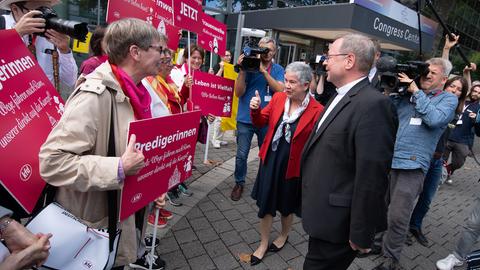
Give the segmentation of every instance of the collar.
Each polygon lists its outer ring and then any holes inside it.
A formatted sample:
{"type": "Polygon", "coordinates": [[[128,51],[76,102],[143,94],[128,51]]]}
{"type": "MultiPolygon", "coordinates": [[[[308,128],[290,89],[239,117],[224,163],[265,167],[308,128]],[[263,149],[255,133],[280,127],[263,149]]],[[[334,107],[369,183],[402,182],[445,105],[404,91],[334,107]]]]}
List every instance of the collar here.
{"type": "Polygon", "coordinates": [[[377,69],[374,65],[370,70],[368,76],[370,82],[372,82],[373,79],[377,71],[377,69]]]}
{"type": "Polygon", "coordinates": [[[345,95],[351,88],[359,82],[366,78],[366,76],[364,76],[360,78],[345,85],[341,87],[336,89],[337,93],[341,96],[345,95]]]}

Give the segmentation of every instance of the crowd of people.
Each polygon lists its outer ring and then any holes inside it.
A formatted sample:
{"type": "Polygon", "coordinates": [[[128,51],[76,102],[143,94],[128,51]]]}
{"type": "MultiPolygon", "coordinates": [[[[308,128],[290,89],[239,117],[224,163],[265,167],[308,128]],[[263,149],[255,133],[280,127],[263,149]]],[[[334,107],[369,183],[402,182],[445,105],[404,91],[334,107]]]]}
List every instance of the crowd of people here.
{"type": "MultiPolygon", "coordinates": [[[[415,79],[399,72],[398,79],[405,88],[405,92],[383,87],[376,64],[381,55],[380,41],[358,34],[348,34],[335,39],[324,56],[323,71],[319,73],[304,62],[292,62],[284,68],[274,61],[277,50],[276,40],[270,37],[261,38],[257,46],[267,50],[260,55],[258,72],[243,69],[244,54],[235,61],[239,69],[234,89],[238,101],[234,186],[230,196],[233,201],[241,200],[244,190],[248,157],[254,133],[258,140],[260,164],[251,195],[258,207],[260,243],[249,259],[252,266],[259,264],[267,252],[279,252],[288,241],[294,216],[301,217],[304,230],[309,237],[304,269],[347,269],[355,258],[381,253],[382,259],[376,270],[403,269],[400,263],[403,247],[415,241],[428,247],[429,241],[422,231],[422,225],[439,185],[453,183],[452,174],[462,167],[471,152],[475,135],[480,136],[480,82],[471,82],[470,73],[477,68],[474,63],[464,69],[464,76],[450,76],[452,65],[448,59],[450,49],[459,41],[447,39],[442,57],[427,60],[428,72],[415,79]],[[282,227],[277,238],[270,242],[271,225],[278,211],[282,227]]],[[[183,63],[177,66],[173,64],[174,52],[167,48],[167,38],[152,26],[139,19],[126,18],[95,29],[90,43],[92,54],[78,70],[69,47],[70,37],[49,29],[44,37],[33,35],[44,31],[45,20],[37,17],[37,7],[54,5],[55,1],[28,1],[2,0],[0,8],[12,11],[4,17],[6,29],[15,29],[34,54],[47,76],[56,86],[60,82],[75,89],[66,102],[65,111],[39,151],[40,174],[45,181],[56,189],[55,201],[90,227],[101,229],[109,226],[108,191],[120,191],[127,176],[137,174],[145,165],[143,152],[135,148],[136,136],[127,137],[129,122],[180,113],[194,109],[190,98],[195,72],[201,70],[205,60],[205,50],[194,43],[183,51],[183,63]],[[52,60],[53,54],[59,59],[57,68],[52,60]]],[[[147,225],[155,225],[155,209],[159,209],[158,227],[163,229],[174,214],[164,208],[166,202],[177,207],[193,193],[182,182],[118,225],[122,232],[113,270],[127,266],[140,269],[163,269],[167,263],[157,256],[148,257],[148,248],[160,241],[145,234],[147,225]]],[[[0,269],[22,269],[43,264],[49,255],[51,233],[33,234],[12,217],[11,203],[2,200],[0,210],[0,237],[11,254],[0,259],[0,269]]],[[[454,251],[436,264],[439,270],[448,270],[462,264],[480,234],[480,200],[476,201],[470,217],[454,251]]],[[[218,149],[224,144],[219,118],[209,115],[201,118],[199,129],[211,122],[214,126],[212,145],[218,149]]],[[[218,65],[208,70],[212,75],[223,76],[225,63],[232,63],[232,53],[228,49],[218,65]]],[[[198,136],[200,143],[208,143],[204,137],[198,136]]]]}

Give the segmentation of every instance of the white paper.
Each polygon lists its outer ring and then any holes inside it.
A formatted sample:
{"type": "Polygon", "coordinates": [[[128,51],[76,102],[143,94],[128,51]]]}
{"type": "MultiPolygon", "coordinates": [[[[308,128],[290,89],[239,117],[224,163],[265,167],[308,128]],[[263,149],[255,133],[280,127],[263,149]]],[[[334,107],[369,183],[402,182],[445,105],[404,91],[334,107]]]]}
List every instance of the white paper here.
{"type": "Polygon", "coordinates": [[[32,233],[52,233],[50,254],[44,265],[56,269],[87,269],[91,270],[98,269],[104,269],[108,259],[109,253],[109,246],[108,233],[105,231],[92,229],[77,220],[72,214],[55,204],[50,204],[26,226],[32,233]]]}

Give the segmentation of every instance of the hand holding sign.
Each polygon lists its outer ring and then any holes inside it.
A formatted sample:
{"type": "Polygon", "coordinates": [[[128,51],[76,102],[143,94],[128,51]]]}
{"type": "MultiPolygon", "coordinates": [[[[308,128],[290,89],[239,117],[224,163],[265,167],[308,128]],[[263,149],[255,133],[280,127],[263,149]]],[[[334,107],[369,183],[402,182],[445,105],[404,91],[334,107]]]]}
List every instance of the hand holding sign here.
{"type": "Polygon", "coordinates": [[[131,136],[125,152],[121,157],[121,159],[125,175],[134,175],[136,174],[145,166],[144,161],[144,157],[143,153],[139,150],[135,148],[136,138],[136,137],[133,133],[131,136]]]}
{"type": "Polygon", "coordinates": [[[250,109],[254,110],[259,109],[259,108],[261,101],[261,100],[258,90],[255,90],[255,96],[253,97],[252,98],[250,102],[250,109]]]}

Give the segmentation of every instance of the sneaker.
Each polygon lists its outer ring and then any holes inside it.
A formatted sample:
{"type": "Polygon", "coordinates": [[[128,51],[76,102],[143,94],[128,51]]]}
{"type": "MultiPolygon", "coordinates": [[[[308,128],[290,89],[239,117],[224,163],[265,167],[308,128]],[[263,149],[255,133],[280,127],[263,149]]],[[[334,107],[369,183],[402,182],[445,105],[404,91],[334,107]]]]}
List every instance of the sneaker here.
{"type": "MultiPolygon", "coordinates": [[[[165,228],[167,225],[167,219],[162,217],[159,217],[157,225],[157,228],[165,228]]],[[[147,221],[149,225],[154,226],[155,222],[155,215],[156,214],[152,213],[148,215],[147,221]]]]}
{"type": "Polygon", "coordinates": [[[178,193],[176,189],[172,189],[171,191],[168,191],[166,197],[168,201],[169,201],[172,206],[181,206],[183,205],[178,195],[178,193]]]}
{"type": "Polygon", "coordinates": [[[212,140],[212,144],[215,149],[220,149],[221,145],[220,142],[217,141],[213,142],[212,140]]]}
{"type": "Polygon", "coordinates": [[[152,269],[157,270],[163,270],[165,267],[166,262],[158,257],[158,256],[154,255],[152,256],[149,252],[145,252],[144,255],[135,262],[134,263],[130,263],[129,266],[130,268],[148,270],[149,268],[149,263],[152,262],[152,269]]]}
{"type": "Polygon", "coordinates": [[[165,209],[160,209],[159,212],[159,216],[168,220],[172,218],[173,217],[173,213],[165,209]]]}
{"type": "MultiPolygon", "coordinates": [[[[152,245],[153,237],[153,235],[149,235],[144,238],[144,241],[147,249],[150,249],[152,245]]],[[[161,241],[157,238],[155,238],[155,246],[153,247],[157,248],[160,242],[161,241]]]]}
{"type": "Polygon", "coordinates": [[[446,184],[451,185],[453,184],[453,181],[449,176],[445,182],[446,184]]]}
{"type": "Polygon", "coordinates": [[[193,192],[189,191],[189,190],[185,184],[181,183],[178,187],[179,190],[182,196],[183,195],[189,197],[191,197],[193,194],[193,192]]]}
{"type": "Polygon", "coordinates": [[[452,270],[454,267],[463,265],[463,262],[458,259],[457,258],[454,254],[449,254],[447,257],[436,262],[436,265],[437,269],[442,270],[452,270]]]}
{"type": "Polygon", "coordinates": [[[228,142],[226,141],[220,141],[220,145],[223,146],[229,145],[228,144],[228,142]]]}

